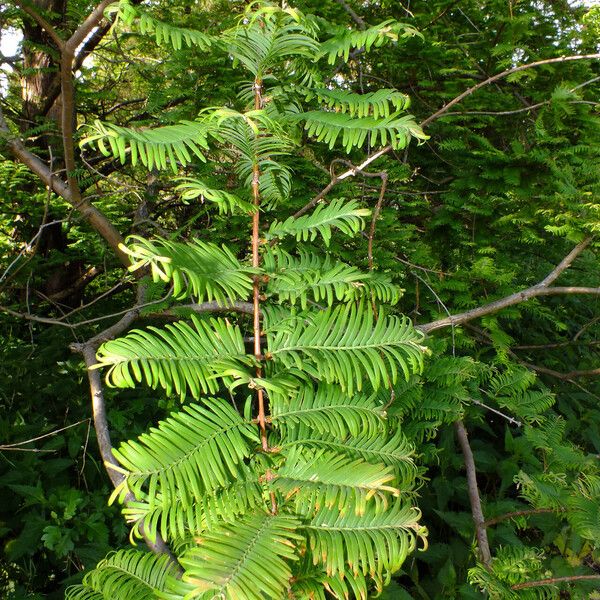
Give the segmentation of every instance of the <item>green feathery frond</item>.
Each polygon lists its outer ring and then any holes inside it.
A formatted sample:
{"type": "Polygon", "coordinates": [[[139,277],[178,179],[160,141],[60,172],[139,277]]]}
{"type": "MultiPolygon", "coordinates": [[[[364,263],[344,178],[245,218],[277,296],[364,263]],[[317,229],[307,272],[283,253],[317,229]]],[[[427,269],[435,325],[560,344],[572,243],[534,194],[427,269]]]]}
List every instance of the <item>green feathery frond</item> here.
{"type": "Polygon", "coordinates": [[[355,389],[361,390],[365,376],[376,391],[381,385],[388,387],[396,382],[399,370],[407,380],[412,373],[419,372],[423,364],[423,356],[426,350],[420,343],[422,336],[412,325],[408,319],[380,314],[377,321],[370,306],[361,303],[335,307],[318,312],[307,311],[296,316],[296,320],[284,321],[267,329],[268,351],[267,358],[272,359],[287,368],[298,368],[312,376],[330,383],[338,382],[343,390],[352,395],[355,389]]]}
{"type": "Polygon", "coordinates": [[[361,147],[369,136],[369,143],[373,146],[390,144],[394,149],[401,149],[406,147],[412,138],[425,141],[428,137],[417,123],[412,115],[402,115],[396,112],[382,118],[376,118],[369,116],[358,118],[339,112],[309,111],[290,118],[305,122],[304,128],[308,136],[313,137],[318,141],[328,144],[330,149],[334,148],[336,142],[341,135],[343,148],[349,153],[354,147],[361,147]]]}
{"type": "Polygon", "coordinates": [[[310,27],[310,21],[305,21],[296,10],[293,15],[288,11],[272,6],[253,14],[250,21],[245,14],[240,25],[224,33],[223,38],[230,55],[247,69],[256,78],[261,80],[273,69],[287,60],[301,57],[311,60],[315,59],[320,46],[314,38],[314,32],[310,27]]]}
{"type": "Polygon", "coordinates": [[[568,499],[567,503],[569,509],[567,515],[568,519],[572,526],[574,531],[583,538],[592,541],[600,540],[600,477],[593,475],[582,475],[574,485],[574,493],[568,499]]]}
{"type": "Polygon", "coordinates": [[[381,432],[377,435],[373,435],[372,431],[365,430],[358,435],[350,435],[344,438],[325,431],[316,431],[308,426],[302,424],[297,427],[288,429],[282,437],[281,446],[285,448],[289,446],[301,446],[318,448],[348,455],[375,464],[383,464],[394,467],[399,485],[404,493],[414,485],[417,469],[413,459],[414,449],[400,429],[396,429],[395,433],[390,437],[381,432]]]}
{"type": "Polygon", "coordinates": [[[257,210],[251,203],[229,192],[222,190],[208,187],[205,183],[195,178],[187,177],[178,179],[181,183],[175,187],[175,191],[179,192],[180,196],[183,200],[191,200],[199,198],[202,203],[205,200],[216,204],[220,214],[234,213],[237,210],[244,213],[251,213],[257,210]]]}
{"type": "Polygon", "coordinates": [[[69,587],[65,595],[66,600],[147,600],[158,597],[155,592],[160,593],[164,588],[168,575],[174,576],[174,569],[170,556],[164,555],[158,555],[131,549],[118,551],[110,555],[99,563],[96,568],[85,575],[82,584],[69,587]]]}
{"type": "Polygon", "coordinates": [[[321,43],[320,56],[327,56],[329,64],[334,64],[337,57],[343,57],[344,61],[348,61],[351,50],[360,48],[368,52],[373,47],[380,47],[389,43],[417,36],[423,37],[414,27],[389,19],[377,25],[361,30],[352,30],[340,27],[335,36],[321,43]]]}
{"type": "Polygon", "coordinates": [[[508,410],[528,423],[538,422],[542,415],[555,403],[555,396],[546,389],[530,389],[537,381],[535,373],[531,370],[519,367],[514,367],[501,373],[496,373],[490,380],[486,392],[499,406],[508,410]]]}
{"type": "Polygon", "coordinates": [[[401,502],[397,501],[384,512],[377,512],[370,507],[360,516],[351,512],[341,513],[333,508],[322,508],[305,526],[315,563],[323,562],[329,575],[344,574],[348,565],[353,574],[373,575],[390,574],[399,569],[409,553],[415,550],[418,538],[424,539],[424,528],[419,524],[420,512],[411,506],[403,506],[401,502]]]}
{"type": "Polygon", "coordinates": [[[257,430],[224,401],[211,398],[200,404],[186,406],[183,411],[174,414],[147,433],[141,435],[138,440],[123,443],[112,452],[122,467],[118,469],[125,477],[122,483],[116,487],[112,497],[122,496],[130,490],[137,498],[142,498],[147,488],[150,507],[157,503],[157,493],[161,494],[163,507],[178,502],[185,508],[191,506],[195,500],[201,500],[206,493],[225,486],[240,476],[239,464],[252,454],[252,445],[258,443],[257,430]]]}
{"type": "Polygon", "coordinates": [[[240,299],[246,299],[252,290],[252,274],[254,270],[241,264],[229,249],[196,239],[189,242],[175,242],[160,238],[149,240],[136,236],[131,236],[128,240],[130,245],[123,250],[135,261],[129,270],[136,270],[150,265],[154,282],[162,281],[172,284],[174,298],[180,299],[191,296],[198,302],[213,300],[223,306],[240,299]]]}
{"type": "Polygon", "coordinates": [[[236,478],[226,486],[213,490],[188,504],[182,504],[179,490],[176,502],[165,502],[161,494],[157,493],[154,503],[146,501],[128,502],[122,511],[128,522],[133,524],[132,534],[137,537],[141,537],[141,526],[144,534],[154,540],[158,532],[165,540],[184,539],[188,534],[196,535],[206,530],[214,529],[223,522],[233,522],[241,516],[257,508],[265,506],[263,490],[256,470],[249,466],[238,464],[236,478]]]}
{"type": "Polygon", "coordinates": [[[410,100],[408,96],[393,89],[383,89],[362,94],[355,93],[345,90],[311,89],[306,91],[306,101],[315,99],[329,108],[343,113],[347,113],[351,116],[361,118],[371,116],[375,119],[387,117],[393,112],[397,113],[407,109],[410,105],[410,100]]]}
{"type": "Polygon", "coordinates": [[[293,305],[299,302],[302,308],[306,309],[309,299],[315,302],[325,301],[330,306],[335,300],[347,302],[365,297],[374,298],[382,303],[395,304],[400,300],[401,289],[393,284],[387,275],[373,272],[364,273],[354,266],[333,260],[328,256],[323,257],[300,250],[299,256],[295,257],[278,247],[268,248],[263,256],[263,269],[269,278],[266,288],[266,295],[276,297],[279,301],[286,300],[293,305]]]}
{"type": "Polygon", "coordinates": [[[213,125],[215,138],[235,150],[235,168],[239,177],[247,187],[251,187],[254,174],[254,167],[259,166],[259,186],[261,197],[268,207],[289,196],[292,177],[290,168],[275,158],[289,156],[294,146],[293,142],[279,124],[269,116],[265,110],[260,109],[240,113],[231,109],[220,109],[207,111],[207,121],[213,125]]]}
{"type": "Polygon", "coordinates": [[[347,201],[343,198],[337,198],[328,203],[319,204],[313,212],[296,218],[290,216],[283,222],[275,220],[270,226],[266,235],[266,239],[281,238],[291,234],[299,241],[314,241],[319,233],[328,247],[331,238],[333,228],[338,229],[345,234],[351,236],[359,232],[364,226],[364,218],[370,214],[370,209],[360,208],[359,203],[354,200],[347,201]]]}
{"type": "Polygon", "coordinates": [[[192,314],[193,327],[182,321],[166,325],[163,330],[152,326],[145,330],[133,330],[124,337],[107,342],[100,347],[97,354],[98,363],[94,368],[110,367],[105,379],[109,385],[122,388],[135,387],[136,382],[144,382],[155,390],[161,386],[169,396],[173,391],[182,398],[189,392],[196,400],[203,393],[215,393],[219,387],[217,377],[221,377],[226,384],[231,384],[236,376],[249,375],[244,368],[255,364],[255,359],[245,353],[244,342],[239,328],[222,319],[200,320],[192,314]]]}
{"type": "Polygon", "coordinates": [[[116,21],[121,20],[128,26],[136,26],[142,35],[153,34],[158,45],[168,44],[175,50],[180,50],[185,43],[188,47],[196,47],[202,51],[206,50],[215,42],[211,37],[197,30],[175,26],[169,23],[156,19],[138,7],[134,7],[128,0],[120,0],[118,3],[108,8],[106,13],[116,13],[116,21]]]}
{"type": "Polygon", "coordinates": [[[349,435],[354,436],[366,432],[371,436],[381,435],[384,429],[383,412],[382,407],[377,404],[374,398],[363,393],[348,396],[337,386],[322,384],[315,389],[309,384],[305,384],[288,402],[279,402],[277,395],[272,399],[271,410],[271,422],[284,438],[301,424],[321,434],[329,433],[334,437],[344,439],[349,435]]]}
{"type": "Polygon", "coordinates": [[[286,514],[273,515],[261,512],[256,514],[250,514],[233,524],[227,524],[203,535],[198,540],[198,545],[184,553],[179,560],[185,571],[181,581],[176,581],[171,578],[168,586],[173,595],[166,598],[220,598],[224,600],[279,600],[284,597],[292,574],[289,562],[297,560],[296,545],[304,539],[297,531],[300,526],[298,519],[286,514]]]}
{"type": "Polygon", "coordinates": [[[335,508],[341,512],[352,511],[357,515],[364,514],[369,504],[373,505],[378,512],[389,506],[389,495],[399,495],[399,490],[391,485],[395,478],[392,469],[381,464],[375,465],[339,454],[322,450],[312,451],[300,448],[293,448],[283,452],[288,455],[285,464],[277,470],[272,485],[283,494],[286,499],[294,502],[297,513],[309,516],[322,507],[335,508]]]}
{"type": "Polygon", "coordinates": [[[93,125],[89,126],[90,133],[81,141],[80,145],[95,144],[104,156],[109,156],[125,165],[128,155],[131,163],[134,167],[139,160],[148,170],[170,168],[174,173],[178,172],[179,166],[186,166],[193,161],[192,154],[203,162],[207,162],[202,150],[208,150],[208,141],[209,129],[205,123],[197,121],[182,121],[175,125],[169,125],[153,128],[128,128],[96,121],[93,125]]]}

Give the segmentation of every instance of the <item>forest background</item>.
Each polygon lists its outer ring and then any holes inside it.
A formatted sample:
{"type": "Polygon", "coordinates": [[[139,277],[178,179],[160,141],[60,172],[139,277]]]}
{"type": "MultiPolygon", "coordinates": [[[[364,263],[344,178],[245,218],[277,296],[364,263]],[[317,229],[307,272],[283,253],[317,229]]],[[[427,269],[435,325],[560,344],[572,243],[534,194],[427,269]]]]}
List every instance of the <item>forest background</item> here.
{"type": "MultiPolygon", "coordinates": [[[[378,274],[403,291],[389,312],[407,315],[423,334],[429,351],[422,374],[396,384],[389,409],[411,445],[419,479],[415,500],[428,531],[428,549],[410,554],[384,593],[386,598],[473,598],[514,596],[600,598],[600,346],[599,263],[595,236],[600,228],[600,8],[576,2],[513,0],[356,1],[296,2],[295,7],[318,20],[322,41],[349,30],[366,31],[391,18],[410,27],[395,39],[379,32],[372,47],[360,45],[315,66],[327,88],[363,94],[394,89],[410,98],[409,111],[428,137],[395,150],[371,132],[347,154],[342,144],[316,144],[305,133],[289,163],[294,174],[288,195],[264,218],[282,220],[306,205],[346,198],[372,210],[361,231],[311,243],[330,258],[378,274]]],[[[118,246],[127,235],[215,242],[242,256],[249,248],[248,217],[223,214],[175,186],[174,176],[197,175],[234,193],[239,187],[232,165],[191,160],[188,165],[132,165],[119,148],[78,143],[116,126],[142,128],[193,120],[205,106],[234,106],[244,78],[228,58],[185,43],[174,46],[131,22],[112,25],[116,12],[103,13],[109,4],[72,0],[21,1],[0,7],[1,36],[21,40],[12,56],[0,56],[3,68],[0,107],[0,384],[0,595],[16,598],[59,598],[111,549],[127,546],[129,530],[117,506],[106,504],[112,488],[97,447],[86,364],[86,340],[125,332],[130,325],[145,326],[174,319],[174,298],[162,299],[163,288],[139,304],[140,279],[122,267],[130,260],[118,246]],[[69,51],[56,51],[64,39],[69,51]]],[[[115,443],[137,436],[180,405],[179,395],[144,389],[104,389],[110,434],[115,443]]],[[[244,2],[167,0],[143,4],[154,19],[211,35],[232,26],[245,8],[244,2]]],[[[320,284],[345,291],[351,279],[320,284]]]]}

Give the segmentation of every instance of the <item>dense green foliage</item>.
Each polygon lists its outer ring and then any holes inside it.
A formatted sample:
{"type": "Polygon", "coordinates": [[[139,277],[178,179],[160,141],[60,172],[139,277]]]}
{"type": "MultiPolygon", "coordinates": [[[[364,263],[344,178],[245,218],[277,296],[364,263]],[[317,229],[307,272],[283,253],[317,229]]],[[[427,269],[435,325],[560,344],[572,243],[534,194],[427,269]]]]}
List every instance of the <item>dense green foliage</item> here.
{"type": "MultiPolygon", "coordinates": [[[[385,2],[361,4],[299,2],[285,13],[272,8],[239,22],[244,6],[229,2],[202,2],[199,7],[171,0],[143,7],[123,2],[109,9],[118,22],[77,76],[79,183],[120,231],[132,233],[127,251],[136,269],[124,275],[113,253],[68,203],[45,191],[3,145],[0,170],[1,446],[0,490],[8,500],[0,509],[0,584],[10,597],[59,597],[113,548],[126,547],[128,531],[114,505],[108,508],[109,486],[92,437],[86,372],[67,346],[97,334],[135,304],[136,274],[145,272],[146,300],[135,329],[101,346],[97,358],[107,382],[108,418],[124,478],[112,498],[137,497],[122,510],[135,536],[160,534],[169,541],[187,575],[179,582],[167,560],[131,548],[110,555],[69,594],[75,598],[144,598],[157,588],[168,598],[180,598],[191,590],[223,590],[227,598],[284,597],[292,574],[291,597],[361,597],[386,583],[385,598],[596,598],[600,584],[600,423],[598,373],[598,293],[538,296],[422,336],[416,328],[539,284],[578,242],[599,230],[600,149],[598,61],[580,60],[519,71],[483,87],[429,123],[427,118],[466,89],[517,65],[559,56],[598,52],[599,12],[561,2],[385,2]],[[250,299],[256,274],[260,274],[265,360],[260,376],[249,343],[252,321],[242,314],[196,314],[187,301],[223,305],[250,299]],[[469,431],[492,556],[488,570],[476,544],[464,460],[452,425],[461,420],[469,431]],[[254,165],[260,172],[262,258],[258,271],[249,261],[254,165]],[[337,176],[388,143],[394,148],[360,172],[337,182],[323,201],[297,218],[290,217],[337,176]],[[264,389],[269,399],[269,452],[261,452],[255,398],[249,390],[264,389]],[[370,257],[369,227],[383,181],[387,182],[370,257]],[[256,109],[252,78],[261,79],[266,102],[256,109]],[[519,584],[562,576],[569,580],[520,589],[519,584]],[[15,448],[8,445],[48,433],[52,435],[15,448]],[[427,551],[414,551],[425,526],[427,551]]],[[[46,162],[62,169],[57,121],[31,110],[22,96],[28,68],[19,57],[1,104],[7,121],[46,162]]],[[[598,262],[592,240],[554,285],[598,287],[598,262]]],[[[50,56],[48,74],[58,69],[51,39],[31,33],[31,19],[11,5],[1,9],[5,27],[25,28],[31,46],[50,56]]],[[[91,9],[86,2],[69,2],[66,11],[43,12],[67,37],[91,9]]]]}

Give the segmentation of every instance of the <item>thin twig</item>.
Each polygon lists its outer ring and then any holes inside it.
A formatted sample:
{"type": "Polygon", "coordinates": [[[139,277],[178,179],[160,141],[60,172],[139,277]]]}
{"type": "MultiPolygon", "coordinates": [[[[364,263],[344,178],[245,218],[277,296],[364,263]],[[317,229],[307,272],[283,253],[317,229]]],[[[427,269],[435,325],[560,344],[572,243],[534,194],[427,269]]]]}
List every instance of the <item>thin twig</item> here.
{"type": "Polygon", "coordinates": [[[386,172],[383,172],[379,174],[381,178],[381,187],[379,196],[373,212],[368,238],[368,266],[370,271],[372,271],[374,266],[373,255],[373,246],[376,226],[376,222],[379,217],[387,186],[388,180],[388,176],[386,172]]]}
{"type": "Polygon", "coordinates": [[[11,444],[0,445],[0,450],[3,450],[13,448],[35,442],[45,438],[50,437],[56,435],[61,432],[79,425],[82,423],[91,421],[87,418],[81,420],[77,422],[45,434],[24,441],[18,442],[11,444]]]}
{"type": "MultiPolygon", "coordinates": [[[[259,252],[260,240],[260,167],[257,161],[253,167],[252,187],[253,201],[255,208],[252,217],[252,235],[251,239],[252,265],[256,270],[260,265],[260,256],[259,252]]],[[[259,364],[256,371],[257,377],[262,377],[262,368],[260,364],[263,359],[261,345],[260,277],[255,276],[253,283],[253,322],[254,344],[254,355],[259,364]]],[[[258,413],[257,417],[260,431],[261,444],[263,451],[268,452],[268,443],[266,427],[266,416],[264,392],[262,388],[257,389],[258,413]]],[[[263,104],[262,95],[262,81],[256,77],[254,84],[254,101],[256,110],[261,109],[263,104]]]]}
{"type": "Polygon", "coordinates": [[[494,408],[489,406],[482,402],[476,399],[470,399],[473,403],[486,409],[491,412],[492,412],[505,419],[512,424],[516,425],[518,427],[522,427],[522,422],[521,422],[506,414],[494,408]]]}

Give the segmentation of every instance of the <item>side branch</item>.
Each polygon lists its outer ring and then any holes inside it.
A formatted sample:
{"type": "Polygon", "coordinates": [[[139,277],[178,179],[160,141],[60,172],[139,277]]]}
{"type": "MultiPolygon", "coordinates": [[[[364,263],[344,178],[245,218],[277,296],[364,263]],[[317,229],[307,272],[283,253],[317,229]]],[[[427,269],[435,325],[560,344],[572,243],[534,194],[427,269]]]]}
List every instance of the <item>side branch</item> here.
{"type": "Polygon", "coordinates": [[[8,126],[0,108],[0,133],[6,140],[7,148],[16,159],[28,167],[47,187],[60,196],[75,208],[93,228],[104,238],[108,245],[116,254],[124,266],[129,266],[130,262],[129,257],[120,250],[120,246],[124,241],[121,235],[108,218],[87,199],[80,199],[78,195],[74,195],[72,190],[68,184],[54,174],[49,167],[38,157],[26,148],[22,141],[14,137],[8,126]]]}
{"type": "Polygon", "coordinates": [[[591,242],[592,238],[588,237],[574,247],[572,251],[539,283],[531,287],[479,307],[454,315],[449,316],[432,322],[415,326],[424,333],[429,333],[434,330],[450,326],[456,326],[472,320],[498,311],[504,308],[524,302],[534,297],[570,294],[585,294],[600,295],[600,288],[586,287],[549,287],[572,263],[591,242]]]}
{"type": "Polygon", "coordinates": [[[22,11],[29,16],[48,34],[59,50],[63,48],[65,43],[50,23],[27,2],[22,0],[15,0],[16,5],[20,7],[22,11]]]}
{"type": "Polygon", "coordinates": [[[74,54],[79,45],[83,43],[88,35],[92,32],[94,28],[98,26],[104,17],[104,12],[108,6],[114,2],[114,0],[102,0],[92,11],[84,21],[80,25],[65,44],[66,51],[74,54]]]}
{"type": "Polygon", "coordinates": [[[473,454],[469,443],[466,429],[462,420],[458,419],[454,424],[456,434],[464,457],[467,479],[467,484],[473,519],[475,526],[477,542],[482,563],[488,568],[491,563],[491,554],[487,534],[476,477],[476,469],[473,454]]]}
{"type": "MultiPolygon", "coordinates": [[[[508,69],[502,72],[488,78],[469,88],[446,104],[446,105],[427,118],[421,123],[421,127],[424,128],[434,121],[446,114],[452,107],[459,103],[465,98],[482,88],[508,76],[513,73],[529,69],[548,64],[560,63],[579,60],[587,60],[600,59],[600,53],[592,54],[565,56],[533,62],[508,69]]],[[[386,154],[392,150],[392,146],[389,145],[379,150],[369,157],[360,165],[349,169],[341,175],[333,176],[330,182],[324,190],[293,216],[296,217],[300,216],[315,205],[320,199],[326,195],[335,184],[349,177],[354,176],[380,157],[386,154]]]]}

